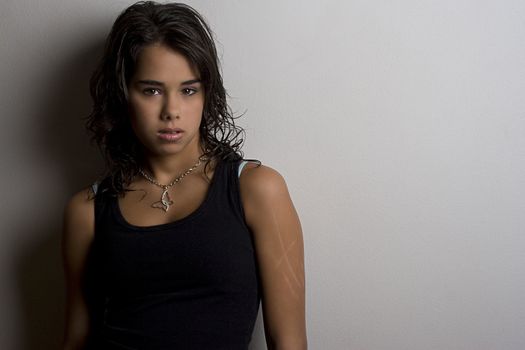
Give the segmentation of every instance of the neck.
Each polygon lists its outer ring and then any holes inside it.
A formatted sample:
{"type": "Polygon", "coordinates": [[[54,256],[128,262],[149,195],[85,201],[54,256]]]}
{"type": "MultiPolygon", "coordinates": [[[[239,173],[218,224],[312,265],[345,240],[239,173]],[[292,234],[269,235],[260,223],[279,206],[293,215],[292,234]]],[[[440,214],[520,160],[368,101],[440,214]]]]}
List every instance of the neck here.
{"type": "MultiPolygon", "coordinates": [[[[183,173],[196,164],[204,152],[205,151],[200,150],[189,154],[181,154],[166,156],[150,156],[145,157],[143,169],[149,173],[156,181],[162,184],[167,184],[174,180],[178,176],[183,173]]],[[[205,162],[203,159],[200,165],[191,172],[193,173],[197,173],[201,172],[205,162]]]]}

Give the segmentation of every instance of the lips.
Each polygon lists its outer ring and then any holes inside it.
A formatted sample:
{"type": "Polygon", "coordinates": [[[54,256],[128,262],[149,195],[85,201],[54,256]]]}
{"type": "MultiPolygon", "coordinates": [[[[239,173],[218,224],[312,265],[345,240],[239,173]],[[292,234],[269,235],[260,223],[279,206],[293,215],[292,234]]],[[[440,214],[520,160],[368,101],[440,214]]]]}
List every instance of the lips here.
{"type": "Polygon", "coordinates": [[[184,132],[185,131],[179,128],[164,128],[158,131],[158,137],[162,140],[171,142],[180,140],[184,132]]]}
{"type": "Polygon", "coordinates": [[[183,132],[183,130],[179,128],[164,128],[160,130],[159,129],[159,133],[166,134],[172,134],[179,133],[183,132]]]}

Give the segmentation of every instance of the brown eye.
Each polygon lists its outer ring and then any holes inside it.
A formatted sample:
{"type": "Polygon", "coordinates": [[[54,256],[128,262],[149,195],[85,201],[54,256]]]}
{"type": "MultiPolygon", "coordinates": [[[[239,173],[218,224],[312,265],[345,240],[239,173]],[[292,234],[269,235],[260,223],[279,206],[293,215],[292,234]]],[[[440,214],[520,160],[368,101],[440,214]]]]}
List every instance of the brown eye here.
{"type": "Polygon", "coordinates": [[[185,88],[181,90],[184,95],[190,96],[196,93],[198,91],[194,88],[185,88]]]}
{"type": "Polygon", "coordinates": [[[143,92],[146,95],[156,95],[160,94],[160,91],[158,89],[152,88],[146,88],[148,89],[144,89],[143,92]]]}

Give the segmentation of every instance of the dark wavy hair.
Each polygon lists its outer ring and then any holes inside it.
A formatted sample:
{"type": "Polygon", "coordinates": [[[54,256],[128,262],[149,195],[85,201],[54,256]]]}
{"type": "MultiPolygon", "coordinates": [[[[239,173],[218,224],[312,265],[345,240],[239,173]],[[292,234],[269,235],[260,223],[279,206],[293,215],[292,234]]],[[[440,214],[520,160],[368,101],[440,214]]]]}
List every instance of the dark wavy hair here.
{"type": "Polygon", "coordinates": [[[202,120],[200,127],[200,142],[205,150],[204,156],[208,159],[205,170],[213,156],[224,160],[238,160],[243,158],[241,148],[245,131],[235,124],[235,119],[226,99],[227,95],[222,80],[219,61],[212,32],[202,16],[190,6],[179,3],[160,4],[153,1],[140,1],[127,8],[118,16],[107,38],[103,56],[90,81],[90,91],[93,101],[93,108],[86,120],[86,127],[92,134],[92,141],[96,142],[104,158],[106,166],[104,177],[109,180],[109,190],[114,194],[123,194],[133,178],[138,174],[141,146],[131,127],[128,112],[128,84],[134,72],[138,57],[143,47],[156,43],[161,43],[184,55],[199,74],[204,90],[205,99],[202,120]]]}

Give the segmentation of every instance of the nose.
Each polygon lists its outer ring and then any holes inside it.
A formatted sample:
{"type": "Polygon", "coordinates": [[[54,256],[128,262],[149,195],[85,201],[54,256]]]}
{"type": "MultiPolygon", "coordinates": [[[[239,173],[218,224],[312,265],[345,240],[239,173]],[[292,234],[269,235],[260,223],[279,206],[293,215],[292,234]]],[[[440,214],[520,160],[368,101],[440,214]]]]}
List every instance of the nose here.
{"type": "Polygon", "coordinates": [[[163,103],[163,107],[161,113],[161,119],[165,121],[176,119],[180,119],[180,112],[181,102],[179,98],[176,93],[169,93],[171,94],[166,94],[163,103]]]}

